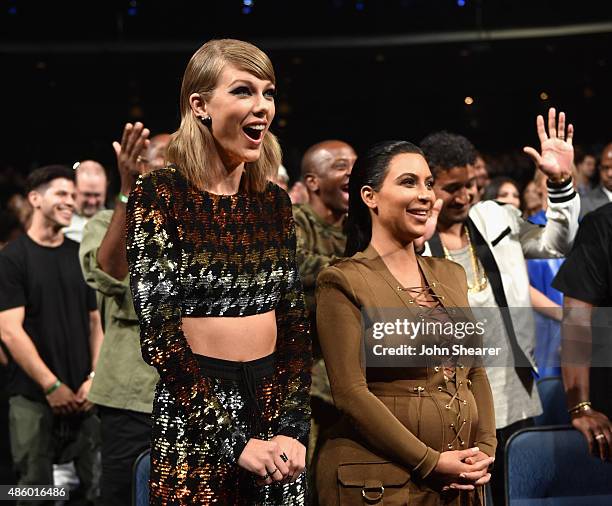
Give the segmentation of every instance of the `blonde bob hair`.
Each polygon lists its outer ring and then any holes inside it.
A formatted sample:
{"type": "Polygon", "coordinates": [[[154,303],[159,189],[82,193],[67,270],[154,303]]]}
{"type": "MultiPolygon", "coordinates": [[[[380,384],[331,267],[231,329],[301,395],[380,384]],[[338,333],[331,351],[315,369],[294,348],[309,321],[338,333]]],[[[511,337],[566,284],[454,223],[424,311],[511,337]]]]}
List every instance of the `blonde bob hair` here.
{"type": "MultiPolygon", "coordinates": [[[[210,163],[211,155],[216,148],[214,139],[210,129],[203,125],[191,109],[189,97],[194,93],[199,93],[204,101],[208,100],[216,86],[219,77],[225,65],[230,64],[263,80],[268,80],[275,84],[275,74],[270,60],[266,54],[255,46],[247,42],[231,39],[210,40],[199,48],[191,58],[184,73],[180,96],[181,123],[177,131],[172,134],[167,153],[168,162],[174,164],[181,173],[193,184],[201,190],[206,189],[224,176],[219,169],[210,163]]],[[[246,191],[259,192],[264,190],[268,180],[275,176],[281,161],[281,149],[276,137],[268,131],[263,139],[260,159],[252,163],[245,163],[246,191]]]]}

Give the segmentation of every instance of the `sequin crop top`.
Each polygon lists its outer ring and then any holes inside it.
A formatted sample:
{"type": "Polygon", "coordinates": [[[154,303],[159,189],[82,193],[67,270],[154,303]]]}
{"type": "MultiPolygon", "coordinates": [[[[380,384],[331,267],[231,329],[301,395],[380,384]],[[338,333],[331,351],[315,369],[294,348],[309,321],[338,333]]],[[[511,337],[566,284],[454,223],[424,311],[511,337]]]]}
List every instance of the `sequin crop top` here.
{"type": "Polygon", "coordinates": [[[140,325],[142,355],[146,362],[156,367],[165,386],[182,407],[190,428],[217,426],[215,439],[228,445],[222,450],[232,462],[238,458],[247,441],[245,435],[240,433],[211,391],[208,379],[202,376],[196,359],[184,336],[181,325],[181,316],[247,316],[275,310],[277,329],[275,378],[285,389],[279,433],[306,442],[310,420],[309,394],[310,382],[311,344],[302,288],[295,260],[296,239],[290,200],[285,192],[270,182],[264,191],[249,193],[241,187],[236,195],[217,195],[195,189],[176,168],[166,167],[140,177],[129,199],[127,213],[127,252],[132,294],[140,325]]]}

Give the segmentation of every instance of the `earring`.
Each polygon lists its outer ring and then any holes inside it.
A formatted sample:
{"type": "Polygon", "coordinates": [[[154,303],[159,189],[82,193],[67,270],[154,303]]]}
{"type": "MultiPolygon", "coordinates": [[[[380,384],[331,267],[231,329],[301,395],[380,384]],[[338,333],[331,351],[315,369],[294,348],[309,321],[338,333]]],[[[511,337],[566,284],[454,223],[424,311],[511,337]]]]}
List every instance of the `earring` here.
{"type": "Polygon", "coordinates": [[[198,117],[203,125],[210,129],[212,126],[212,118],[209,116],[198,116],[198,117]]]}

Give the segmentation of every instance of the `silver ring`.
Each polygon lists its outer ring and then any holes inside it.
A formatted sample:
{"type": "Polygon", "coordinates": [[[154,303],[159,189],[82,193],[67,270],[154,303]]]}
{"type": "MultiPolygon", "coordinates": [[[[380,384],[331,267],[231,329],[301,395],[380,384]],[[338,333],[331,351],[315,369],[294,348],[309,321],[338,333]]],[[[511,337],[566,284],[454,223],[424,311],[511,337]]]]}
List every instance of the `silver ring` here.
{"type": "Polygon", "coordinates": [[[282,453],[280,456],[281,460],[285,463],[289,460],[285,453],[282,453]]]}
{"type": "Polygon", "coordinates": [[[600,439],[605,438],[605,435],[602,433],[600,433],[595,436],[595,439],[600,439]]]}

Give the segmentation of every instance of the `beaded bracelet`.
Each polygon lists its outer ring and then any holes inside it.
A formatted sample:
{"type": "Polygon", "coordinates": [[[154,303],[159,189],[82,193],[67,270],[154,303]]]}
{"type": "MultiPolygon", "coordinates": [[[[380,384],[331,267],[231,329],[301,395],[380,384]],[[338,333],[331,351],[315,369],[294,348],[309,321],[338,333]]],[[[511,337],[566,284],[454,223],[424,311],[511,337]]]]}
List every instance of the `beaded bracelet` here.
{"type": "Polygon", "coordinates": [[[53,385],[48,388],[45,392],[46,397],[54,392],[61,386],[62,382],[58,379],[57,378],[53,385]]]}

